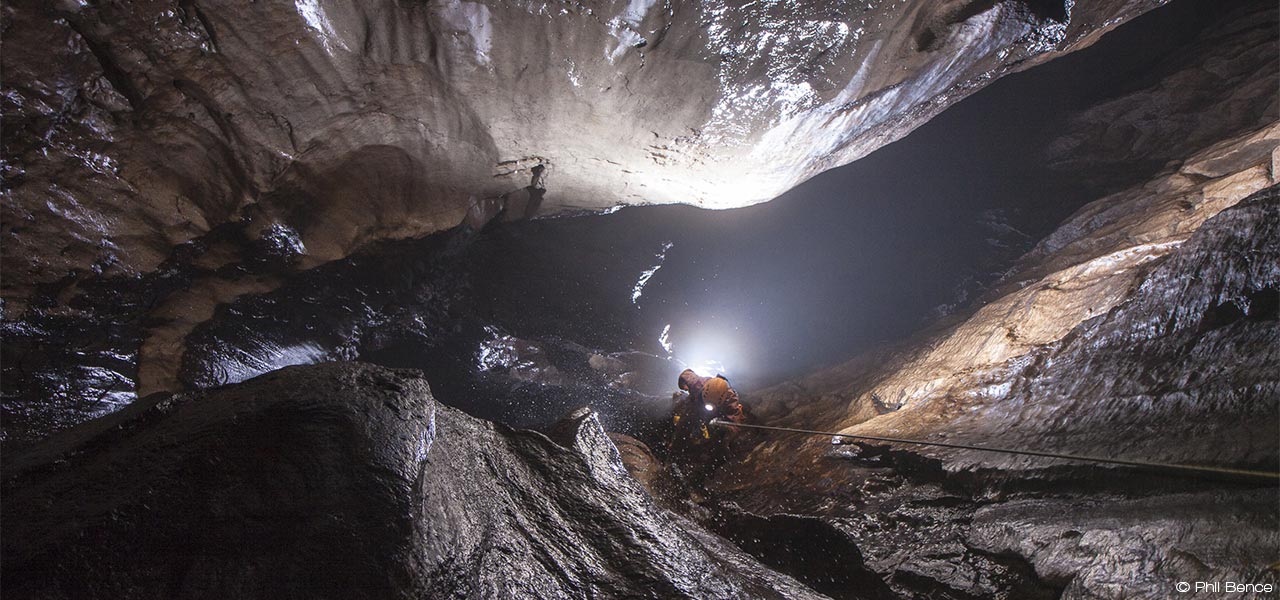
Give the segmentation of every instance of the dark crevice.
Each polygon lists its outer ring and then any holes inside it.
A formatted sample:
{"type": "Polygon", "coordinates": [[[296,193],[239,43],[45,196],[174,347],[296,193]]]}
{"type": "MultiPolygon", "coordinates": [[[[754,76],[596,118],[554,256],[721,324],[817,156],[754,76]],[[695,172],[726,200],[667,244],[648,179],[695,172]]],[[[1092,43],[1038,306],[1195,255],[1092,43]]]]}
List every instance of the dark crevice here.
{"type": "Polygon", "coordinates": [[[215,53],[220,51],[215,30],[205,14],[195,0],[182,0],[179,5],[185,14],[194,16],[202,27],[212,49],[215,53]]]}
{"type": "Polygon", "coordinates": [[[1273,287],[1267,287],[1246,293],[1238,298],[1216,304],[1205,311],[1199,325],[1199,332],[1203,333],[1231,325],[1242,320],[1254,322],[1275,321],[1280,310],[1280,290],[1273,287]]]}
{"type": "Polygon", "coordinates": [[[854,541],[827,521],[814,517],[780,514],[765,517],[742,511],[722,510],[711,523],[711,528],[766,565],[794,577],[811,588],[838,600],[888,600],[896,597],[879,575],[867,568],[862,555],[854,541]]]}
{"type": "MultiPolygon", "coordinates": [[[[1011,597],[1023,598],[1030,600],[1037,598],[1053,599],[1061,598],[1070,580],[1051,580],[1043,578],[1037,573],[1033,565],[1024,557],[1013,552],[990,552],[967,544],[966,550],[976,556],[980,556],[1003,567],[1021,581],[1023,585],[1013,590],[1011,597]]],[[[1080,536],[1080,532],[1067,532],[1074,533],[1076,538],[1080,536]]]]}
{"type": "Polygon", "coordinates": [[[1070,17],[1070,9],[1074,4],[1074,0],[1018,0],[1022,3],[1039,19],[1063,23],[1067,22],[1070,17]]]}
{"type": "MultiPolygon", "coordinates": [[[[953,494],[964,497],[1055,496],[1068,489],[1070,494],[1109,494],[1138,497],[1193,491],[1206,491],[1226,488],[1245,489],[1272,486],[1273,482],[1229,474],[1191,473],[1175,470],[1102,465],[1076,462],[1023,471],[980,468],[956,471],[946,470],[943,461],[913,452],[890,447],[859,442],[834,447],[828,459],[849,461],[854,464],[902,477],[916,485],[936,485],[953,494]]],[[[1275,471],[1277,466],[1272,460],[1256,464],[1225,465],[1233,468],[1275,471]]]]}
{"type": "Polygon", "coordinates": [[[228,115],[221,112],[211,97],[197,84],[189,80],[175,79],[173,83],[174,87],[185,96],[199,104],[204,108],[207,114],[215,124],[227,142],[237,143],[241,141],[240,137],[234,126],[228,119],[228,115]]]}
{"type": "Polygon", "coordinates": [[[114,58],[108,46],[100,43],[86,33],[74,20],[67,18],[66,23],[83,41],[97,60],[107,81],[127,100],[132,110],[136,113],[141,111],[145,102],[145,97],[131,77],[119,64],[114,58]]]}

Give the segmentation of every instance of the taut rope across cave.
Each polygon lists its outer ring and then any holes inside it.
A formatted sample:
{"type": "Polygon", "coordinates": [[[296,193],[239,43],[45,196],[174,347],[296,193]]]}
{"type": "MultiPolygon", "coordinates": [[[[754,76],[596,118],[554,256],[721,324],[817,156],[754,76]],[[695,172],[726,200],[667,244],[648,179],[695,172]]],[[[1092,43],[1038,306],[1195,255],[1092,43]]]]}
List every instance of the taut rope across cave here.
{"type": "Polygon", "coordinates": [[[1197,465],[1177,464],[1084,456],[1029,450],[1001,448],[941,442],[931,442],[919,440],[839,433],[783,427],[734,423],[713,419],[710,424],[719,427],[739,427],[820,436],[839,437],[853,439],[949,448],[1051,458],[1075,461],[1121,465],[1143,468],[1176,471],[1203,475],[1214,474],[1280,481],[1280,472],[1197,465]]]}

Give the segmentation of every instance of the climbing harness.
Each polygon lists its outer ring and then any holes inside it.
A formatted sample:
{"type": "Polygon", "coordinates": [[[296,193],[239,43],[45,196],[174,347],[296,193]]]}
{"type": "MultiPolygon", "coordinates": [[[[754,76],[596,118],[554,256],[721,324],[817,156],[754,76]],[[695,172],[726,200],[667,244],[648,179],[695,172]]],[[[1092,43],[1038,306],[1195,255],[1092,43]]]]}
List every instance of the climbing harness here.
{"type": "Polygon", "coordinates": [[[1280,473],[1256,470],[1196,465],[1174,464],[1084,456],[1035,451],[916,440],[800,429],[794,428],[732,423],[716,418],[709,423],[713,426],[724,427],[740,427],[830,437],[960,449],[1060,459],[1074,461],[1112,464],[1145,468],[1191,472],[1205,474],[1227,475],[1276,480],[1280,480],[1280,473]]]}

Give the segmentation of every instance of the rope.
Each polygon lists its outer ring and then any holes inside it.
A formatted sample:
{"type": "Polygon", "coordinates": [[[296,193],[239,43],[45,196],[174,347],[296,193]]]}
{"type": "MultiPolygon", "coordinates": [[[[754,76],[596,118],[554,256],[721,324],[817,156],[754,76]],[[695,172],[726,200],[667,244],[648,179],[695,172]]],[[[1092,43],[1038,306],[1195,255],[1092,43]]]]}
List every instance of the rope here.
{"type": "Polygon", "coordinates": [[[1210,466],[1161,463],[1074,455],[1028,450],[1012,449],[927,441],[820,431],[793,428],[733,423],[716,418],[709,423],[713,426],[724,427],[738,427],[822,436],[840,437],[853,439],[980,451],[1088,462],[1180,471],[1280,480],[1280,473],[1264,471],[1210,466]]]}

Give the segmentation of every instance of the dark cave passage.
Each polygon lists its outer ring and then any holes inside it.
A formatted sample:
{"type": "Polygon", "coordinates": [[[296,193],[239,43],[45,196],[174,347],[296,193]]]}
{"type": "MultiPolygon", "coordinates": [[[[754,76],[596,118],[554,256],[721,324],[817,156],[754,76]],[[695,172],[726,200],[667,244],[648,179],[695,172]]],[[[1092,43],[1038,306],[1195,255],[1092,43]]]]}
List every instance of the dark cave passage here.
{"type": "Polygon", "coordinates": [[[917,598],[1166,598],[1183,582],[1237,581],[1275,589],[1280,523],[1273,481],[969,450],[973,446],[1269,472],[1280,469],[1280,93],[1280,35],[1274,3],[1179,0],[1157,7],[1118,2],[778,3],[624,1],[536,8],[488,2],[174,6],[152,15],[143,4],[46,8],[24,0],[0,13],[4,58],[4,300],[0,307],[0,448],[3,452],[3,591],[16,597],[917,598]],[[940,443],[933,447],[704,425],[741,399],[743,423],[940,443]],[[724,395],[676,381],[684,369],[727,378],[724,395]]]}
{"type": "MultiPolygon", "coordinates": [[[[480,233],[448,232],[427,240],[383,243],[345,261],[286,278],[278,290],[259,296],[250,293],[223,307],[187,335],[175,381],[186,389],[236,382],[284,365],[359,358],[388,366],[426,369],[441,400],[478,416],[520,426],[547,424],[580,404],[597,405],[608,427],[633,432],[669,408],[661,393],[683,365],[717,369],[749,388],[761,388],[908,336],[930,322],[969,309],[1027,250],[1085,202],[1149,177],[1160,165],[1126,163],[1120,172],[1057,166],[1050,148],[1073,113],[1136,88],[1163,68],[1161,61],[1232,12],[1218,2],[1179,2],[1140,18],[1085,50],[994,84],[924,125],[909,137],[851,165],[820,175],[771,203],[728,211],[705,211],[684,206],[634,207],[604,216],[492,224],[480,233]],[[615,355],[611,373],[588,368],[585,357],[615,355]],[[612,376],[639,370],[645,383],[611,387],[612,376]],[[500,362],[478,369],[484,351],[500,362]]],[[[231,249],[245,258],[213,276],[232,279],[269,276],[295,260],[297,234],[285,229],[258,242],[216,232],[175,252],[158,278],[92,283],[105,291],[80,294],[75,300],[95,306],[86,320],[49,315],[38,327],[9,324],[6,398],[11,437],[42,397],[64,397],[95,415],[132,398],[146,309],[202,275],[203,256],[231,249]]],[[[61,285],[46,292],[49,304],[63,291],[61,285]]]]}

